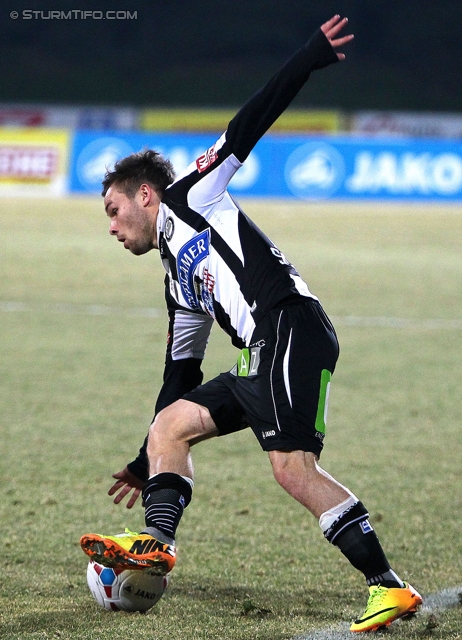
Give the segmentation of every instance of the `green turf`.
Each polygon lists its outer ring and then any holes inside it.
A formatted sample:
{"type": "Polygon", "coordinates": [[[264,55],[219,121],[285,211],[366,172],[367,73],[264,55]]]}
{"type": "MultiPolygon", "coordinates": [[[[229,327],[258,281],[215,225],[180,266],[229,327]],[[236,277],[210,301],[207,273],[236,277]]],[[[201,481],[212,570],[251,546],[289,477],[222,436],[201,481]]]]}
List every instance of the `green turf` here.
{"type": "MultiPolygon", "coordinates": [[[[5,199],[0,202],[2,237],[0,265],[0,394],[2,458],[0,464],[2,571],[0,586],[0,637],[9,639],[56,638],[108,640],[144,637],[160,640],[275,640],[290,638],[351,620],[364,607],[366,596],[363,580],[337,551],[324,541],[316,521],[275,484],[266,458],[249,432],[201,444],[195,449],[196,483],[194,498],[178,530],[179,557],[167,594],[148,615],[112,613],[100,609],[90,596],[85,580],[86,560],[77,543],[82,532],[112,532],[143,526],[143,509],[116,507],[106,493],[114,473],[133,457],[146,433],[162,374],[166,329],[160,260],[155,252],[136,259],[109,237],[101,201],[88,199],[58,200],[5,199]],[[147,308],[160,309],[159,318],[130,314],[147,308]],[[25,303],[23,310],[9,310],[5,302],[25,303]],[[90,305],[106,306],[104,314],[89,313],[90,305]]],[[[462,425],[461,328],[449,328],[449,320],[462,321],[462,208],[248,202],[246,209],[299,269],[336,323],[342,352],[333,381],[323,466],[360,496],[371,511],[373,522],[395,569],[424,594],[462,585],[460,528],[462,425]],[[348,325],[345,317],[407,318],[416,321],[405,328],[348,325]],[[444,319],[442,328],[424,327],[421,320],[444,319]]],[[[396,638],[460,638],[460,607],[434,615],[422,614],[388,633],[396,638]]],[[[207,378],[230,367],[237,354],[226,337],[214,329],[205,365],[207,378]]]]}

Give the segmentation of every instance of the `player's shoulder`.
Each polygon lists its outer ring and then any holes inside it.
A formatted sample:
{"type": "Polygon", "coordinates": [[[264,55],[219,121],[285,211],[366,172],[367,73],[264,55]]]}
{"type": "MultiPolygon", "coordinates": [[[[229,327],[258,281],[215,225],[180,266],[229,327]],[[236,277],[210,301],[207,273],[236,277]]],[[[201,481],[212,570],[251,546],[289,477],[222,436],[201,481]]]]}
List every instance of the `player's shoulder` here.
{"type": "Polygon", "coordinates": [[[209,171],[217,167],[230,155],[230,150],[227,151],[226,138],[226,131],[210,146],[197,156],[182,170],[178,174],[172,184],[167,187],[166,193],[171,193],[182,189],[186,185],[192,186],[196,182],[202,179],[209,171]]]}

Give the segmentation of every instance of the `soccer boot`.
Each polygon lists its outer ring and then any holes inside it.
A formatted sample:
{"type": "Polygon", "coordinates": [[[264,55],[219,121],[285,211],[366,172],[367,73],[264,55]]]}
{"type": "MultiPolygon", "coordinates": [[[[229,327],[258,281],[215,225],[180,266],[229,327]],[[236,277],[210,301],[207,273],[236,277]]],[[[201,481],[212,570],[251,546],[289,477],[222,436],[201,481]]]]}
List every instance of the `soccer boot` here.
{"type": "Polygon", "coordinates": [[[353,632],[359,632],[374,631],[383,627],[387,627],[395,620],[404,616],[410,616],[416,612],[418,608],[422,603],[422,598],[418,592],[410,585],[406,583],[403,588],[389,588],[378,585],[370,586],[369,590],[370,594],[366,608],[362,616],[353,623],[349,629],[353,632]]]}
{"type": "Polygon", "coordinates": [[[160,575],[165,575],[173,569],[176,558],[175,546],[158,540],[154,537],[145,533],[137,534],[126,529],[125,533],[112,536],[104,536],[97,534],[86,534],[81,537],[80,544],[84,552],[93,560],[107,567],[118,569],[144,569],[149,568],[151,572],[160,575]]]}

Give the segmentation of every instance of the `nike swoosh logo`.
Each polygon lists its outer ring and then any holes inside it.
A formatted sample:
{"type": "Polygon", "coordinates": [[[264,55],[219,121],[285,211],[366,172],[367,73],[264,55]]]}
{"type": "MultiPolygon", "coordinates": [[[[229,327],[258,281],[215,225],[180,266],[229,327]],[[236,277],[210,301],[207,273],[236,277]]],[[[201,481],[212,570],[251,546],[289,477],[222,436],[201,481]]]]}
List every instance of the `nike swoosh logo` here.
{"type": "Polygon", "coordinates": [[[356,625],[357,624],[364,622],[384,613],[395,610],[399,609],[399,607],[389,607],[391,608],[384,609],[375,613],[374,614],[356,621],[356,625]]]}

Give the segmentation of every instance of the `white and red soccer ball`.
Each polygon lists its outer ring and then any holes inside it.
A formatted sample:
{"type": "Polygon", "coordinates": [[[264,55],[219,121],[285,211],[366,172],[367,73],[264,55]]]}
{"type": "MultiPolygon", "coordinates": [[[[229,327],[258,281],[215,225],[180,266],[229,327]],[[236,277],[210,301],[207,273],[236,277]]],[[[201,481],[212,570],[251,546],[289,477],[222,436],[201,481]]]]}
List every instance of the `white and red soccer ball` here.
{"type": "Polygon", "coordinates": [[[90,560],[87,569],[87,582],[94,599],[104,608],[111,611],[144,612],[150,609],[159,601],[168,585],[168,576],[154,575],[147,570],[125,570],[109,568],[90,560]]]}

